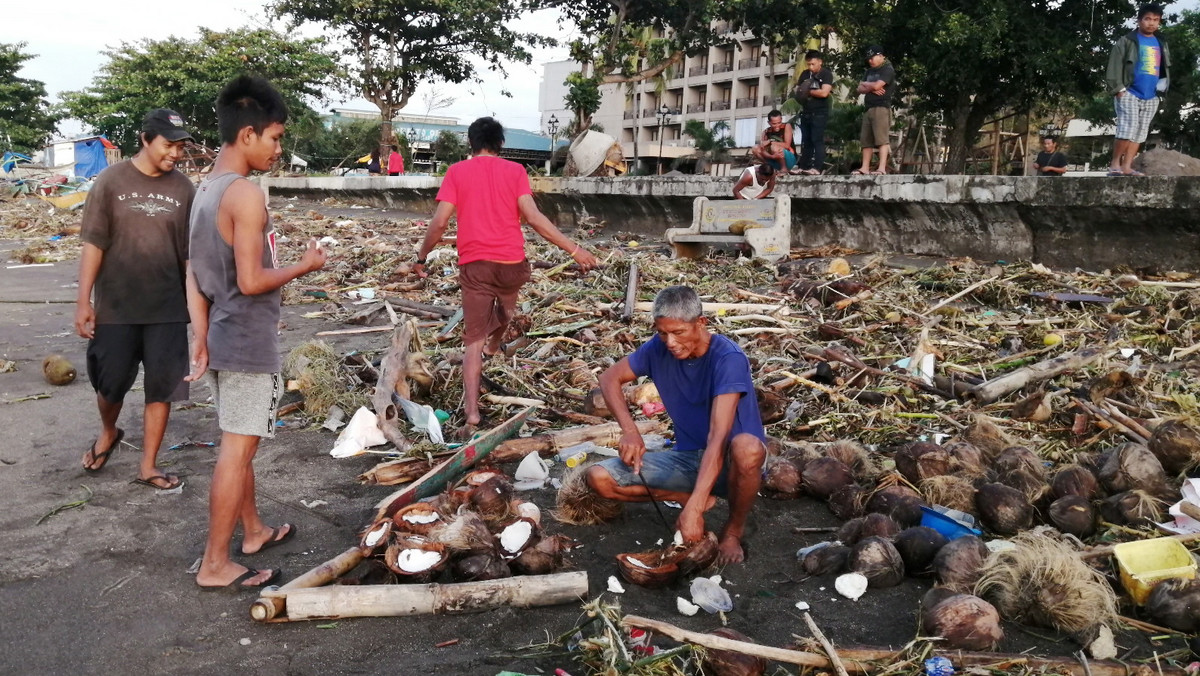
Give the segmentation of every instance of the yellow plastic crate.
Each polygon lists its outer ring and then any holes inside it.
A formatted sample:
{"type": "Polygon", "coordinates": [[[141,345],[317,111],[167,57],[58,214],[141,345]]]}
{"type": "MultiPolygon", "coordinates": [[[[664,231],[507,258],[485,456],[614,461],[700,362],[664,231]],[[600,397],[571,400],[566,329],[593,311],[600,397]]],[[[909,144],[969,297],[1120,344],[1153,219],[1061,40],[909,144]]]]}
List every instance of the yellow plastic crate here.
{"type": "Polygon", "coordinates": [[[1123,585],[1137,605],[1143,605],[1156,584],[1163,580],[1173,578],[1193,579],[1196,575],[1197,564],[1185,546],[1177,540],[1169,537],[1146,540],[1119,544],[1114,547],[1114,553],[1123,585]]]}

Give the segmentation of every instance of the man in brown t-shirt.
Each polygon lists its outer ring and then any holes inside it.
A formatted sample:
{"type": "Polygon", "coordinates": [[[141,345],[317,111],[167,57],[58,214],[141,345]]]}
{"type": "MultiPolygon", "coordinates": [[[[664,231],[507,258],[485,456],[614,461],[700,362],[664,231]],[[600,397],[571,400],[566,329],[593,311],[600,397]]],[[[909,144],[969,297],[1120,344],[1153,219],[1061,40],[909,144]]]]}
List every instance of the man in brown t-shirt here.
{"type": "Polygon", "coordinates": [[[172,402],[187,399],[188,348],[187,325],[189,320],[185,288],[189,213],[195,190],[188,178],[174,168],[191,136],[177,112],[159,108],[145,115],[140,136],[141,148],[133,158],[101,171],[85,204],[81,232],[83,243],[74,327],[80,336],[88,339],[87,364],[89,379],[96,392],[102,430],[83,455],[83,468],[91,473],[103,469],[125,434],[116,425],[125,397],[136,380],[139,363],[143,365],[145,397],[143,451],[136,482],[163,491],[181,486],[180,478],[157,469],[156,462],[172,402]]]}

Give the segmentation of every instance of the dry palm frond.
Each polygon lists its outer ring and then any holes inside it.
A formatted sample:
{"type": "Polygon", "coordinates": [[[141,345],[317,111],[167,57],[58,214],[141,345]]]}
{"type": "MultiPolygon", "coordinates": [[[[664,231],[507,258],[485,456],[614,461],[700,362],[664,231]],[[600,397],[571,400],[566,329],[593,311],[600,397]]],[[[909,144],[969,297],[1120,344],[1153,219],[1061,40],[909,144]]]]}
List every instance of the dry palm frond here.
{"type": "Polygon", "coordinates": [[[562,486],[559,490],[556,501],[556,509],[552,514],[559,522],[575,525],[595,525],[612,521],[623,513],[623,503],[602,498],[591,491],[586,481],[586,468],[582,467],[573,470],[564,477],[562,486]]]}
{"type": "Polygon", "coordinates": [[[295,380],[304,399],[306,411],[311,415],[324,417],[331,406],[336,404],[348,414],[352,413],[361,406],[369,405],[370,398],[365,391],[349,386],[353,381],[345,376],[342,358],[325,341],[313,340],[294,347],[284,361],[283,371],[288,380],[295,380]]]}
{"type": "Polygon", "coordinates": [[[1024,532],[1011,539],[1016,548],[992,554],[984,564],[982,575],[975,588],[976,594],[992,602],[1006,619],[1052,628],[1082,635],[1099,625],[1114,623],[1117,617],[1117,600],[1111,586],[1101,574],[1087,565],[1071,547],[1049,536],[1034,532],[1024,532]]]}

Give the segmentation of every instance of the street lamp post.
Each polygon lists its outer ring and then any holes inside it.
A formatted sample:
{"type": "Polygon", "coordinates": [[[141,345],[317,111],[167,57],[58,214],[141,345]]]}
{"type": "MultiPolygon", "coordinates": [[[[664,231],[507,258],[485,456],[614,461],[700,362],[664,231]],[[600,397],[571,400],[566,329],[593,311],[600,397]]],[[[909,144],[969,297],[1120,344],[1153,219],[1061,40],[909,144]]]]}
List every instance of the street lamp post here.
{"type": "Polygon", "coordinates": [[[658,117],[659,127],[658,131],[659,139],[658,166],[658,174],[662,175],[662,162],[663,142],[664,132],[663,128],[671,112],[669,107],[665,103],[660,106],[658,113],[658,117]]]}
{"type": "Polygon", "coordinates": [[[559,122],[556,116],[552,114],[547,121],[547,128],[551,138],[551,143],[549,156],[546,162],[546,175],[549,176],[552,170],[552,163],[553,157],[556,147],[556,134],[559,127],[559,122]]]}
{"type": "Polygon", "coordinates": [[[410,126],[409,130],[405,133],[410,153],[410,157],[413,165],[409,170],[410,173],[416,171],[417,158],[415,144],[418,133],[414,126],[410,126]]]}

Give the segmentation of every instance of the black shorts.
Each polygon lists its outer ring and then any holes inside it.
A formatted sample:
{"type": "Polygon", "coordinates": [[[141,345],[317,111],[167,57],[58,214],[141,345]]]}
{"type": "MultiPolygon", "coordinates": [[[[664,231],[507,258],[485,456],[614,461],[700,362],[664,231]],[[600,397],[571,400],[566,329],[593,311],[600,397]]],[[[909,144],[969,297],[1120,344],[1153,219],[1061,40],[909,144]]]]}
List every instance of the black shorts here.
{"type": "Polygon", "coordinates": [[[155,324],[98,324],[87,347],[87,368],[89,379],[95,391],[107,401],[115,403],[123,400],[136,381],[139,363],[144,366],[145,403],[173,402],[187,400],[189,395],[188,383],[183,381],[189,370],[189,348],[186,322],[155,324]]]}

